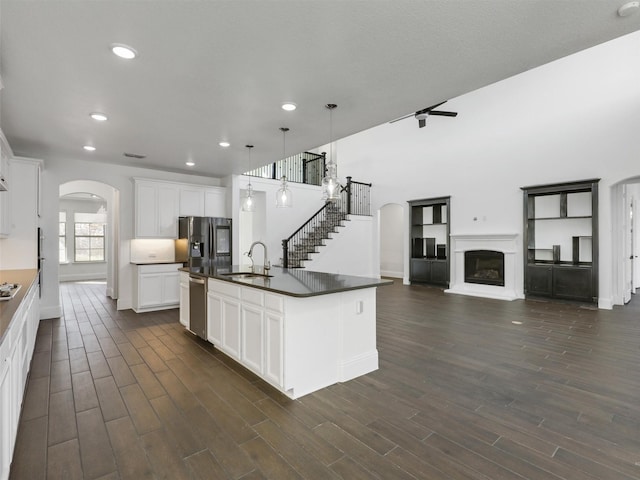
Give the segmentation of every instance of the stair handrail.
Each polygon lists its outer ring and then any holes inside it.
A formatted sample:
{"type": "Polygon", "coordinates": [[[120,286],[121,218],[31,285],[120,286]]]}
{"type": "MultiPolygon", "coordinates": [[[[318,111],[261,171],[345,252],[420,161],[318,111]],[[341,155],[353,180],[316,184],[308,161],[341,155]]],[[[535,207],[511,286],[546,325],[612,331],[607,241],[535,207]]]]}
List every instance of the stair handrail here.
{"type": "Polygon", "coordinates": [[[316,212],[301,226],[291,235],[286,239],[282,239],[283,255],[283,267],[288,269],[288,262],[289,242],[299,233],[306,228],[310,224],[315,221],[316,217],[320,215],[330,204],[330,202],[327,202],[316,212]]]}

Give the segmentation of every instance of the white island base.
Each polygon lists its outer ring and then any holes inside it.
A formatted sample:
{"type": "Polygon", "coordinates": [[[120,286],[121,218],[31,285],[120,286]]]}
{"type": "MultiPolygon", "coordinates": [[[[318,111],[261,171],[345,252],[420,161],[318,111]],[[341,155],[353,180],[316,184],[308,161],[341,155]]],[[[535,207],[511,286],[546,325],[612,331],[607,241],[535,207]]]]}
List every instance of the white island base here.
{"type": "Polygon", "coordinates": [[[288,296],[230,282],[208,278],[207,340],[228,355],[288,396],[294,399],[339,382],[343,382],[378,369],[378,353],[376,347],[376,287],[366,288],[305,297],[288,296]]]}

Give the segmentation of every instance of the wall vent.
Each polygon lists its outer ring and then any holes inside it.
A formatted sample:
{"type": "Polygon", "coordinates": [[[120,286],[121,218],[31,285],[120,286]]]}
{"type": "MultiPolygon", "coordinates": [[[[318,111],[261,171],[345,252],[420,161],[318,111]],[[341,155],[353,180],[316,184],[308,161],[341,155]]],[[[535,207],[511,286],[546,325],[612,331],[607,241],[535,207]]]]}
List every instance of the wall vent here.
{"type": "Polygon", "coordinates": [[[146,155],[130,153],[125,152],[123,155],[126,157],[138,159],[142,159],[146,158],[146,155]]]}

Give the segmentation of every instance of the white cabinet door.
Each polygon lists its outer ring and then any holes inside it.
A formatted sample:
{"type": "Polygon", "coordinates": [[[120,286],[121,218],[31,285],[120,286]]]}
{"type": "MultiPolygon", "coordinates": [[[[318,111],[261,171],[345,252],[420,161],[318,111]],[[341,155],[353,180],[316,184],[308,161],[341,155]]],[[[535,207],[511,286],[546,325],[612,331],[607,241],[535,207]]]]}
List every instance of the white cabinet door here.
{"type": "Polygon", "coordinates": [[[9,469],[12,458],[12,449],[13,441],[11,417],[12,405],[11,375],[10,358],[8,355],[0,359],[0,479],[7,479],[9,476],[9,469]]]}
{"type": "Polygon", "coordinates": [[[241,337],[241,314],[239,301],[231,298],[221,297],[222,338],[222,342],[220,348],[229,354],[235,359],[240,360],[241,337]]]}
{"type": "Polygon", "coordinates": [[[162,290],[163,304],[172,304],[177,305],[180,301],[180,277],[177,271],[172,273],[164,273],[162,277],[162,290]]]}
{"type": "Polygon", "coordinates": [[[260,375],[263,375],[264,365],[264,316],[261,308],[243,304],[241,314],[242,324],[241,329],[242,341],[241,360],[243,364],[260,375]]]}
{"type": "Polygon", "coordinates": [[[222,217],[224,218],[228,216],[226,212],[226,189],[216,189],[210,188],[205,190],[204,195],[204,216],[211,217],[222,217]]]}
{"type": "Polygon", "coordinates": [[[188,328],[189,326],[189,316],[190,312],[189,305],[190,300],[189,291],[189,278],[188,274],[184,272],[180,272],[179,276],[180,278],[180,285],[179,320],[182,325],[188,328]]]}
{"type": "Polygon", "coordinates": [[[135,186],[135,237],[155,237],[157,234],[157,190],[154,184],[146,182],[138,182],[135,186]]]}
{"type": "Polygon", "coordinates": [[[210,291],[207,295],[207,340],[218,347],[222,346],[222,340],[223,336],[222,331],[223,326],[222,323],[222,298],[218,295],[212,294],[210,291]]]}
{"type": "Polygon", "coordinates": [[[178,234],[178,188],[174,185],[160,185],[157,189],[158,196],[157,201],[158,208],[157,219],[158,225],[157,236],[163,238],[177,238],[178,234]]]}
{"type": "Polygon", "coordinates": [[[174,184],[135,179],[135,238],[177,238],[177,223],[179,198],[178,193],[178,186],[174,184]]]}
{"type": "Polygon", "coordinates": [[[180,197],[179,216],[205,216],[205,189],[200,187],[180,186],[180,197]]]}
{"type": "Polygon", "coordinates": [[[162,305],[163,301],[163,296],[162,292],[163,284],[163,274],[159,273],[154,274],[140,274],[138,278],[138,307],[142,308],[162,305]]]}

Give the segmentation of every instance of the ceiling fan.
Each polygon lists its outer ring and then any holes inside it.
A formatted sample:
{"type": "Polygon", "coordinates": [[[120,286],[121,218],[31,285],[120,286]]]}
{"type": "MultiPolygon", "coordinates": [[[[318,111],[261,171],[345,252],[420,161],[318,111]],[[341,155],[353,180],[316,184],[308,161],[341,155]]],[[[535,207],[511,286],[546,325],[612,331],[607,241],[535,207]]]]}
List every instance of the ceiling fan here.
{"type": "Polygon", "coordinates": [[[419,128],[425,127],[427,117],[431,115],[439,116],[456,117],[458,113],[456,112],[435,110],[434,109],[447,102],[445,101],[440,103],[420,110],[413,113],[396,119],[389,122],[389,123],[393,123],[400,120],[414,116],[417,120],[418,118],[419,128]]]}

